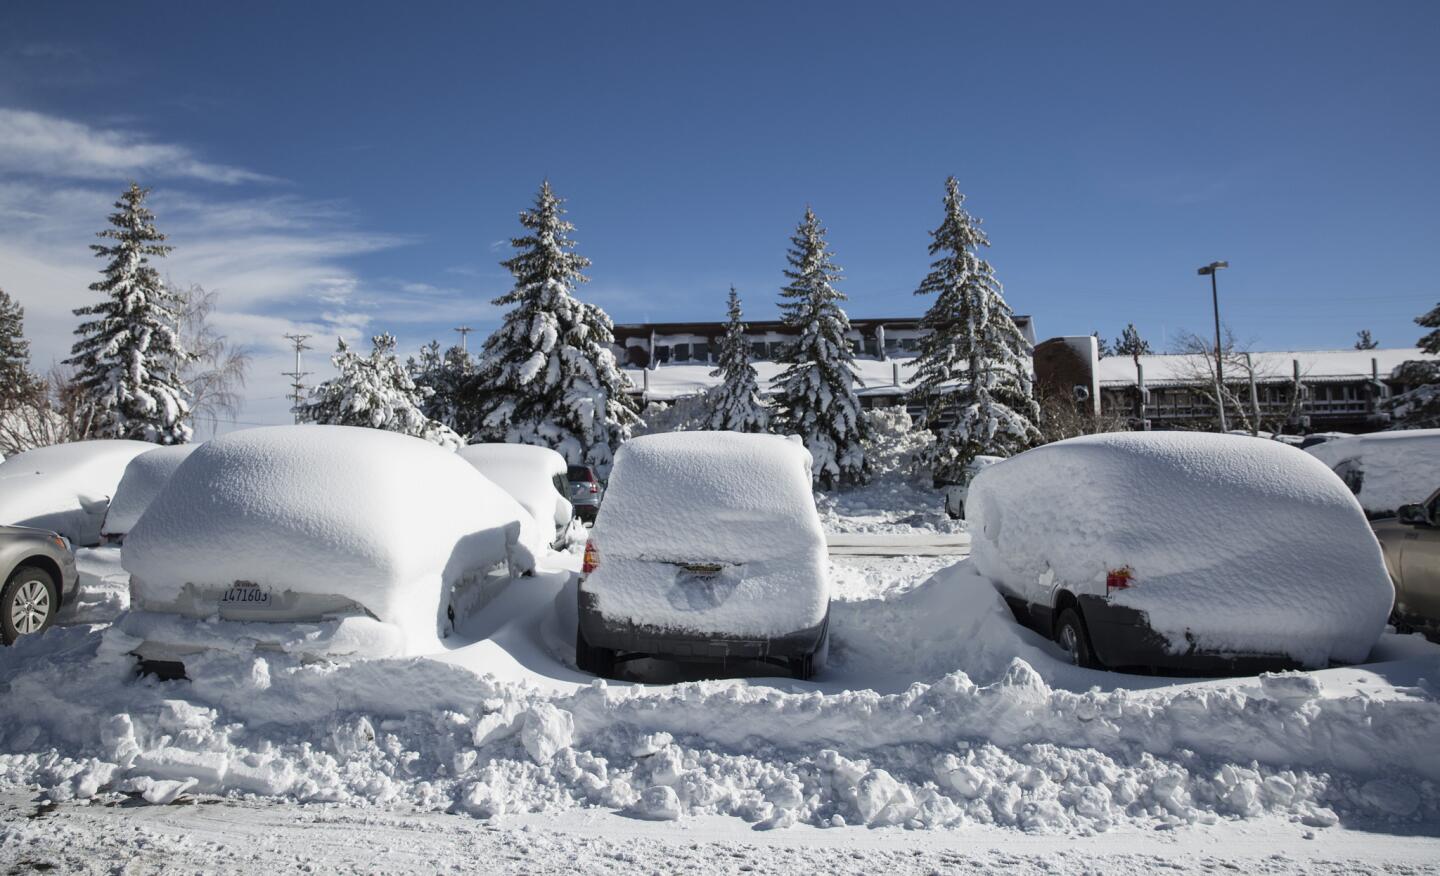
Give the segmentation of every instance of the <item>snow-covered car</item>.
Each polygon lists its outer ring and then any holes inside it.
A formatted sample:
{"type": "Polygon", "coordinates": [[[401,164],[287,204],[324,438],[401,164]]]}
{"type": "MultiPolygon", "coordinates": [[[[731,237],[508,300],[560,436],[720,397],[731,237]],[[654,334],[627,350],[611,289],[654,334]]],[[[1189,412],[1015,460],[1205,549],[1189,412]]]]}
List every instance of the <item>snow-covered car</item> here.
{"type": "Polygon", "coordinates": [[[130,576],[131,609],[116,622],[117,628],[141,642],[134,652],[160,674],[177,675],[190,655],[203,651],[279,650],[307,657],[383,656],[434,651],[452,623],[493,598],[514,576],[532,569],[545,542],[523,508],[454,453],[420,439],[375,429],[334,426],[278,426],[232,432],[203,444],[182,463],[124,540],[121,563],[130,576]]]}
{"type": "Polygon", "coordinates": [[[37,448],[10,457],[0,464],[0,525],[18,525],[57,532],[77,546],[92,546],[100,543],[100,527],[110,499],[115,493],[129,462],[137,456],[156,449],[154,443],[126,440],[93,440],[37,448]]]}
{"type": "Polygon", "coordinates": [[[32,528],[0,526],[0,644],[9,645],[22,636],[40,634],[52,625],[62,603],[73,598],[79,581],[71,544],[58,533],[32,528]]]}
{"type": "Polygon", "coordinates": [[[130,460],[108,506],[100,528],[101,541],[107,543],[120,543],[165,485],[178,467],[199,444],[185,444],[155,448],[139,455],[130,460]]]}
{"type": "Polygon", "coordinates": [[[587,465],[572,465],[568,467],[567,477],[570,487],[570,500],[574,508],[576,516],[583,521],[593,524],[603,498],[605,488],[592,467],[587,465]]]}
{"type": "Polygon", "coordinates": [[[798,439],[728,432],[695,431],[649,435],[630,440],[618,451],[605,498],[587,544],[578,595],[577,665],[601,676],[612,676],[618,662],[641,656],[703,662],[766,661],[783,667],[796,677],[807,678],[822,667],[828,653],[829,590],[825,542],[811,488],[811,458],[798,439]]]}
{"type": "Polygon", "coordinates": [[[552,532],[555,546],[562,545],[575,512],[569,499],[568,466],[564,457],[553,449],[525,444],[481,443],[459,448],[459,454],[478,471],[506,491],[526,509],[542,530],[552,532]]]}
{"type": "Polygon", "coordinates": [[[968,496],[970,482],[979,471],[988,466],[1003,460],[1003,457],[983,455],[978,455],[967,464],[958,483],[947,483],[944,488],[945,510],[948,516],[953,519],[965,519],[965,503],[968,496]]]}
{"type": "Polygon", "coordinates": [[[1427,429],[1384,432],[1338,438],[1305,448],[1340,477],[1356,496],[1370,518],[1392,517],[1402,505],[1422,503],[1440,480],[1440,429],[1427,429]]]}
{"type": "Polygon", "coordinates": [[[1378,545],[1361,508],[1342,483],[1312,456],[1272,441],[1203,433],[1151,432],[1085,436],[1040,447],[984,469],[972,483],[968,510],[975,568],[994,583],[1022,622],[1057,640],[1078,664],[1113,668],[1139,666],[1208,671],[1236,671],[1272,665],[1316,667],[1365,659],[1383,630],[1394,596],[1378,545]]]}
{"type": "Polygon", "coordinates": [[[1399,630],[1418,630],[1433,641],[1440,642],[1440,489],[1436,489],[1424,502],[1400,506],[1395,517],[1373,521],[1372,525],[1381,544],[1387,567],[1397,590],[1391,620],[1399,630]]]}

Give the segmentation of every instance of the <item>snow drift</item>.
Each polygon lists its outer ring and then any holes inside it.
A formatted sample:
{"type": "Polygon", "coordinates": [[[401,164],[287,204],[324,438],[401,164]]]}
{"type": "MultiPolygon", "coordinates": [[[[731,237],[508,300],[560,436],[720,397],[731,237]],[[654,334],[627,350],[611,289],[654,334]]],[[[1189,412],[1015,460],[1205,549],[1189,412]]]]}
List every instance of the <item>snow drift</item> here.
{"type": "Polygon", "coordinates": [[[1192,638],[1198,650],[1227,654],[1283,654],[1310,666],[1364,660],[1382,631],[1394,597],[1377,543],[1358,504],[1341,483],[1314,458],[1274,441],[1199,433],[1118,433],[1077,438],[1040,447],[983,470],[972,482],[969,499],[974,560],[980,572],[1011,594],[1049,607],[1059,589],[1105,596],[1107,572],[1129,566],[1134,586],[1114,592],[1111,602],[1147,613],[1149,621],[1177,653],[1185,653],[1192,638]]]}
{"type": "Polygon", "coordinates": [[[111,500],[100,530],[100,535],[123,537],[133,526],[163,488],[178,467],[197,448],[196,443],[156,448],[133,458],[128,464],[111,500]]]}
{"type": "Polygon", "coordinates": [[[109,499],[114,496],[128,464],[137,456],[156,449],[155,443],[128,440],[96,440],[48,446],[27,451],[0,462],[0,524],[22,525],[52,530],[66,536],[73,544],[86,546],[100,543],[100,527],[109,499]]]}
{"type": "Polygon", "coordinates": [[[1365,511],[1372,516],[1393,515],[1401,505],[1424,502],[1440,485],[1440,428],[1379,433],[1338,438],[1305,449],[1341,477],[1356,495],[1365,511]]]}
{"type": "MultiPolygon", "coordinates": [[[[139,609],[177,604],[188,588],[223,588],[241,580],[280,592],[345,597],[400,631],[410,652],[434,646],[452,587],[502,562],[516,571],[531,569],[544,545],[526,536],[520,525],[524,509],[452,452],[419,439],[379,430],[333,426],[280,426],[234,432],[201,445],[179,468],[125,540],[121,564],[131,575],[132,600],[139,609]]],[[[132,614],[121,624],[133,632],[141,629],[132,614]]]]}
{"type": "Polygon", "coordinates": [[[518,444],[487,443],[466,445],[457,452],[484,476],[501,487],[522,505],[539,526],[542,533],[551,533],[568,525],[572,515],[572,508],[567,498],[557,492],[553,479],[557,476],[564,480],[569,469],[564,456],[551,448],[518,444]]]}
{"type": "Polygon", "coordinates": [[[600,554],[600,567],[586,579],[585,589],[596,595],[598,609],[608,618],[685,631],[771,636],[819,625],[829,605],[825,542],[811,492],[810,455],[798,440],[770,435],[696,431],[642,436],[622,446],[591,536],[600,554]],[[726,567],[719,576],[703,582],[677,575],[677,564],[712,563],[726,567]]]}

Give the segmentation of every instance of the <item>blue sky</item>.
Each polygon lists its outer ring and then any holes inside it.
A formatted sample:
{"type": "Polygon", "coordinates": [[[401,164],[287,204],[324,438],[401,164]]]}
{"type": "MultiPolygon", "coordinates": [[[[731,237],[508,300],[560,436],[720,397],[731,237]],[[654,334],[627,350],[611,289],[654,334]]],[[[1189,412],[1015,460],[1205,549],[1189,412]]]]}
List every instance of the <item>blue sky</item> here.
{"type": "Polygon", "coordinates": [[[409,349],[461,322],[492,329],[499,317],[487,302],[508,287],[498,263],[542,177],[568,199],[581,251],[595,262],[583,293],[621,321],[721,318],[726,288],[737,284],[752,317],[773,317],[788,235],[809,203],[828,227],[855,317],[919,313],[911,292],[926,271],[928,232],[939,220],[944,177],[954,173],[994,241],[989,254],[1015,310],[1034,315],[1039,335],[1117,333],[1130,320],[1158,345],[1181,329],[1207,329],[1209,288],[1194,268],[1217,257],[1234,266],[1221,276],[1223,314],[1239,337],[1265,349],[1346,347],[1366,327],[1386,346],[1411,346],[1421,332],[1410,320],[1440,299],[1432,263],[1440,237],[1439,3],[1016,3],[437,4],[273,3],[224,4],[17,2],[0,5],[0,285],[26,305],[40,365],[60,356],[98,266],[84,246],[129,178],[154,187],[153,206],[177,248],[168,265],[172,280],[220,289],[223,328],[258,353],[246,422],[284,421],[281,333],[299,327],[327,337],[310,360],[323,375],[334,337],[392,330],[409,349]]]}

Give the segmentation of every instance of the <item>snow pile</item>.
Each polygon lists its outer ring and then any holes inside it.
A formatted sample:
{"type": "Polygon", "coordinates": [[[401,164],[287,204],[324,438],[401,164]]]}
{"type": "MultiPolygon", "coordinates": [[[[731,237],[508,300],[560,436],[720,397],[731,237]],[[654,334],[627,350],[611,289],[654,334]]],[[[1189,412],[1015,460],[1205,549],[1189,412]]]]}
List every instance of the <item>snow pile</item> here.
{"type": "Polygon", "coordinates": [[[122,559],[137,607],[175,604],[189,586],[220,589],[240,580],[278,591],[345,597],[364,607],[382,623],[396,625],[411,651],[434,647],[451,589],[501,562],[517,571],[532,568],[543,544],[527,539],[519,524],[525,513],[514,500],[453,453],[417,438],[366,428],[330,426],[276,426],[229,433],[200,446],[178,470],[125,540],[122,559]]]}
{"type": "Polygon", "coordinates": [[[1140,610],[1179,654],[1190,649],[1231,654],[1284,654],[1309,666],[1364,660],[1383,629],[1394,596],[1378,545],[1354,497],[1316,459],[1273,441],[1197,433],[1113,433],[1072,439],[1041,447],[983,470],[972,482],[968,504],[974,559],[980,572],[1004,589],[1032,602],[1050,605],[1058,589],[1106,596],[1107,572],[1129,567],[1133,586],[1111,596],[1112,603],[1140,610]]]}
{"type": "Polygon", "coordinates": [[[666,628],[751,635],[775,635],[818,625],[827,611],[826,548],[810,489],[810,456],[797,439],[729,432],[679,432],[638,437],[622,446],[590,539],[600,553],[600,567],[585,582],[603,615],[666,628]],[[718,575],[696,580],[682,575],[676,563],[716,563],[725,567],[718,575]]]}
{"type": "Polygon", "coordinates": [[[153,449],[133,458],[126,467],[110,503],[100,530],[102,536],[125,536],[170,479],[174,472],[198,445],[186,444],[153,449]]]}
{"type": "Polygon", "coordinates": [[[77,545],[94,545],[100,541],[100,526],[110,497],[114,496],[128,464],[139,455],[156,449],[155,443],[127,440],[96,440],[42,447],[13,456],[0,463],[0,524],[31,526],[59,532],[77,545]]]}
{"type": "Polygon", "coordinates": [[[1440,428],[1379,433],[1338,438],[1305,449],[1340,476],[1356,495],[1367,514],[1374,516],[1393,515],[1401,505],[1424,502],[1440,485],[1440,428]]]}
{"type": "Polygon", "coordinates": [[[573,514],[569,500],[558,493],[554,483],[554,477],[567,478],[568,467],[565,458],[551,448],[520,444],[472,444],[458,450],[462,458],[488,479],[498,485],[519,502],[539,525],[541,532],[551,532],[568,524],[573,514]]]}

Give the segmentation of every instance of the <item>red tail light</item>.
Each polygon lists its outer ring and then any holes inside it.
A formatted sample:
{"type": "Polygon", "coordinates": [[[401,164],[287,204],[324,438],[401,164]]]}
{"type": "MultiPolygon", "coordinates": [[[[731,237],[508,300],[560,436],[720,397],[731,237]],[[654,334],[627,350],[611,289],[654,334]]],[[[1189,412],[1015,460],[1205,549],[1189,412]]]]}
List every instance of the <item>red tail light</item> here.
{"type": "Polygon", "coordinates": [[[594,494],[598,494],[599,490],[598,484],[594,482],[591,482],[589,488],[590,493],[594,494]]]}
{"type": "Polygon", "coordinates": [[[597,570],[600,562],[598,549],[593,541],[587,541],[584,552],[581,570],[582,574],[588,575],[597,570]]]}
{"type": "Polygon", "coordinates": [[[1133,584],[1134,571],[1128,565],[1119,569],[1111,569],[1107,573],[1106,585],[1107,595],[1112,591],[1129,589],[1133,584]]]}

